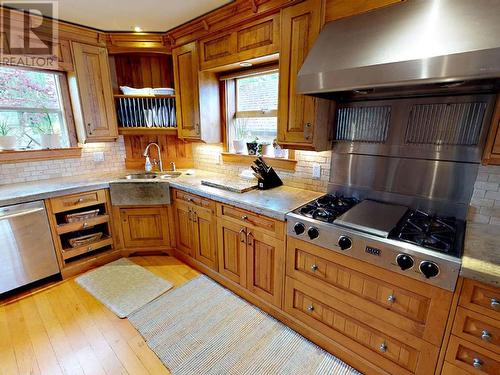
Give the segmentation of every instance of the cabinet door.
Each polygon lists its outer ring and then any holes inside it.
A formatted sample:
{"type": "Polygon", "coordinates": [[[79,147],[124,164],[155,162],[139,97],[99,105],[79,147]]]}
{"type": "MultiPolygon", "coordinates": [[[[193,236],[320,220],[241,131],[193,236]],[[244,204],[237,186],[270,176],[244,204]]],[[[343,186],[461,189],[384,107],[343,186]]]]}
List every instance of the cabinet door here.
{"type": "Polygon", "coordinates": [[[189,256],[194,257],[194,244],[192,219],[192,214],[191,207],[189,204],[176,200],[174,206],[174,214],[176,229],[176,248],[184,253],[189,256]]]}
{"type": "Polygon", "coordinates": [[[328,124],[333,113],[329,113],[331,102],[303,95],[296,95],[296,79],[301,66],[320,31],[322,23],[322,0],[307,0],[296,5],[283,9],[281,15],[281,32],[279,74],[280,74],[279,95],[278,141],[285,146],[290,148],[323,150],[329,148],[328,135],[328,124]],[[325,115],[319,112],[327,111],[325,115]]]}
{"type": "Polygon", "coordinates": [[[88,142],[110,141],[116,139],[118,135],[116,116],[110,75],[110,71],[107,50],[102,47],[72,42],[73,54],[78,92],[78,105],[79,109],[75,115],[82,124],[80,124],[83,129],[79,132],[80,138],[84,137],[83,141],[88,142]]]}
{"type": "Polygon", "coordinates": [[[217,218],[218,236],[218,256],[219,260],[218,265],[219,273],[231,280],[243,286],[246,286],[246,258],[245,254],[246,246],[246,227],[235,223],[217,218]]]}
{"type": "Polygon", "coordinates": [[[199,67],[197,47],[197,42],[193,42],[174,49],[172,52],[176,93],[177,124],[179,137],[199,139],[200,135],[199,90],[198,83],[198,73],[199,67]]]}
{"type": "Polygon", "coordinates": [[[120,214],[124,243],[124,248],[170,247],[170,244],[167,209],[164,207],[150,207],[144,208],[124,208],[120,209],[120,214]]]}
{"type": "Polygon", "coordinates": [[[262,232],[248,229],[247,238],[247,289],[263,299],[279,307],[282,303],[281,299],[284,281],[284,242],[275,238],[262,233],[262,232]]]}
{"type": "Polygon", "coordinates": [[[207,209],[195,208],[193,211],[192,219],[194,240],[194,253],[195,259],[203,263],[212,269],[217,270],[217,251],[216,228],[216,221],[212,211],[207,209]]]}
{"type": "Polygon", "coordinates": [[[485,164],[500,165],[500,96],[498,96],[488,136],[485,148],[483,163],[485,164]]]}

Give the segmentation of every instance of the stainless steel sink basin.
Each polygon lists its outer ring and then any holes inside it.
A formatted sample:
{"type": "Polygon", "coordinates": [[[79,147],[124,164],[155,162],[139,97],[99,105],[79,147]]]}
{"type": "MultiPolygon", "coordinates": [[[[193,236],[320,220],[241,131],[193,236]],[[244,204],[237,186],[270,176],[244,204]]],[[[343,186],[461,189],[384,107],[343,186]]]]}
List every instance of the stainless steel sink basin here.
{"type": "Polygon", "coordinates": [[[168,171],[170,172],[150,173],[139,173],[129,174],[125,176],[124,175],[124,179],[131,180],[137,180],[148,179],[146,180],[155,179],[169,179],[178,177],[182,174],[181,172],[173,171],[168,171]]]}
{"type": "Polygon", "coordinates": [[[129,174],[124,177],[124,178],[128,180],[139,179],[153,179],[158,178],[158,174],[152,173],[139,173],[135,174],[129,174]]]}

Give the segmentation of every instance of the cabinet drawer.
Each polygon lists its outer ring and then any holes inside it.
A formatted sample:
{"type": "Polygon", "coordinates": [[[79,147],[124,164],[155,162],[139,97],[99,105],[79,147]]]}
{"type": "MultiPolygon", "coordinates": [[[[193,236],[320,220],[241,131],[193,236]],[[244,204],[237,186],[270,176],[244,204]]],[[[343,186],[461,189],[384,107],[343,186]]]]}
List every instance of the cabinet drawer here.
{"type": "Polygon", "coordinates": [[[105,190],[96,190],[98,191],[93,191],[54,198],[50,199],[53,213],[63,212],[106,202],[106,194],[105,190]]]}
{"type": "Polygon", "coordinates": [[[293,238],[287,238],[286,275],[317,288],[357,308],[381,318],[399,328],[438,346],[441,344],[446,323],[452,294],[439,288],[432,287],[393,273],[354,259],[293,238]],[[385,281],[390,279],[391,283],[385,281]]]}
{"type": "Polygon", "coordinates": [[[456,316],[454,321],[453,334],[490,350],[500,353],[500,321],[488,317],[470,310],[458,307],[456,316]]]}
{"type": "Polygon", "coordinates": [[[500,290],[491,286],[480,283],[469,279],[465,279],[464,282],[459,304],[466,308],[488,316],[494,319],[500,320],[500,290]]]}
{"type": "Polygon", "coordinates": [[[452,334],[446,353],[446,361],[452,365],[453,365],[472,374],[479,374],[500,375],[500,356],[495,353],[453,335],[452,334]]]}
{"type": "Polygon", "coordinates": [[[390,373],[418,373],[427,374],[433,371],[437,358],[438,348],[416,338],[412,339],[410,335],[403,335],[376,318],[351,307],[342,301],[330,297],[318,290],[286,276],[285,299],[285,311],[309,326],[348,348],[390,373]]]}
{"type": "Polygon", "coordinates": [[[204,198],[197,195],[192,194],[184,192],[179,190],[175,190],[174,193],[174,199],[190,203],[197,206],[209,209],[213,212],[215,212],[215,202],[209,199],[204,198]]]}
{"type": "Polygon", "coordinates": [[[257,214],[248,211],[223,204],[218,204],[217,207],[219,217],[226,219],[247,227],[264,231],[267,234],[282,239],[284,236],[284,222],[279,221],[274,219],[257,214]]]}

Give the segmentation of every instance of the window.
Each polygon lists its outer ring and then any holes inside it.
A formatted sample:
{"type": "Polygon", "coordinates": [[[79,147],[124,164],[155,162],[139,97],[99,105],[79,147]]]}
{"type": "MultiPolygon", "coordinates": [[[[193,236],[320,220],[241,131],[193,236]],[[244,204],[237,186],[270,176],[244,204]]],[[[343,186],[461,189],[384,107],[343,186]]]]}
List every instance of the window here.
{"type": "Polygon", "coordinates": [[[0,149],[32,150],[50,148],[69,148],[77,142],[68,132],[68,120],[65,115],[62,85],[66,83],[64,75],[59,73],[12,67],[0,67],[0,136],[9,136],[9,142],[0,138],[0,149]]]}
{"type": "Polygon", "coordinates": [[[228,123],[227,130],[228,150],[231,152],[240,152],[247,153],[246,142],[251,142],[255,140],[260,144],[268,144],[272,145],[277,136],[278,81],[279,76],[277,71],[268,71],[268,72],[238,77],[234,78],[233,83],[228,85],[228,87],[232,85],[233,89],[227,90],[227,95],[234,95],[234,101],[227,97],[227,103],[234,103],[232,110],[228,107],[228,123]],[[234,141],[241,141],[245,144],[243,150],[237,150],[234,141]]]}

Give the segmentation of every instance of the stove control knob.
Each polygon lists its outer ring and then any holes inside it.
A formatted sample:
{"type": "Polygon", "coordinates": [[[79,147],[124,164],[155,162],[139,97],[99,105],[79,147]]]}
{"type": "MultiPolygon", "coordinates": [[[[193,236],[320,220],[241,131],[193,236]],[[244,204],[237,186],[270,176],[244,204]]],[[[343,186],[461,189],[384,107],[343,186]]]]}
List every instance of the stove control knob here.
{"type": "Polygon", "coordinates": [[[338,244],[342,251],[343,250],[347,250],[351,248],[352,246],[352,239],[347,236],[340,236],[338,240],[338,244]]]}
{"type": "Polygon", "coordinates": [[[310,227],[307,232],[310,239],[314,239],[318,237],[319,235],[319,230],[315,227],[310,227]]]}
{"type": "Polygon", "coordinates": [[[440,271],[438,266],[436,263],[429,261],[422,261],[420,264],[419,268],[422,273],[426,278],[430,278],[434,277],[438,275],[440,271]]]}
{"type": "Polygon", "coordinates": [[[293,229],[296,234],[299,235],[303,234],[305,232],[305,228],[304,224],[298,222],[294,225],[293,229]]]}
{"type": "Polygon", "coordinates": [[[404,254],[400,254],[396,257],[396,261],[399,267],[404,271],[413,267],[414,263],[414,261],[412,257],[408,255],[404,254]]]}

